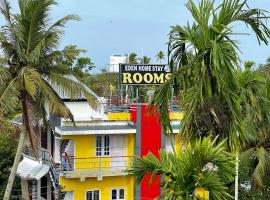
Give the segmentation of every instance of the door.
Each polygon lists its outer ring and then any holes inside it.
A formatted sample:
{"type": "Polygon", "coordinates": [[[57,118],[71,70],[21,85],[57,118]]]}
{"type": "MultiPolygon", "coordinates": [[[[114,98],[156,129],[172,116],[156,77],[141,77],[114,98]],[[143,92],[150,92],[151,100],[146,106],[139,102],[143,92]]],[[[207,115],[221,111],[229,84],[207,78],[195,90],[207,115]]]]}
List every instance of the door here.
{"type": "Polygon", "coordinates": [[[112,135],[111,138],[111,153],[112,151],[111,158],[111,167],[115,168],[115,169],[119,168],[121,169],[126,167],[126,136],[124,135],[112,135]]]}

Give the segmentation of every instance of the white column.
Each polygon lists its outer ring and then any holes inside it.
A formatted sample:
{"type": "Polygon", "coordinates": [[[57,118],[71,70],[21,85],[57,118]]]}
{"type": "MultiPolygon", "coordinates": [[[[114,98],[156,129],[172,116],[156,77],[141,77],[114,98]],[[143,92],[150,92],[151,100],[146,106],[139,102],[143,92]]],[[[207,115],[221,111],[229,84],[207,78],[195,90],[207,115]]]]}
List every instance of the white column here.
{"type": "Polygon", "coordinates": [[[41,180],[38,180],[37,183],[37,199],[41,199],[41,180]]]}
{"type": "Polygon", "coordinates": [[[47,200],[51,200],[51,193],[53,192],[51,188],[51,179],[49,173],[47,175],[47,200]]]}

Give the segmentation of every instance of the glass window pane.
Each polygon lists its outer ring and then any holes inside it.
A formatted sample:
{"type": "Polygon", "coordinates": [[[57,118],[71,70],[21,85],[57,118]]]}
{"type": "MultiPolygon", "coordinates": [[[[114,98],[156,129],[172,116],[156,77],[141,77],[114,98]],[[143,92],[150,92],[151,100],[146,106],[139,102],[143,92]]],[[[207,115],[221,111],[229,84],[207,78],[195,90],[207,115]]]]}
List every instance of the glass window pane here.
{"type": "Polygon", "coordinates": [[[110,148],[109,147],[105,147],[104,150],[104,155],[108,155],[106,156],[110,155],[110,148]]]}
{"type": "Polygon", "coordinates": [[[117,198],[117,190],[113,189],[112,192],[111,197],[112,195],[112,200],[116,200],[117,198]]]}
{"type": "Polygon", "coordinates": [[[110,140],[109,136],[104,136],[104,155],[108,156],[109,154],[110,156],[110,140]]]}
{"type": "Polygon", "coordinates": [[[102,155],[101,151],[96,150],[98,151],[96,151],[96,156],[101,156],[102,155]]]}
{"type": "Polygon", "coordinates": [[[96,147],[102,147],[102,140],[101,136],[97,136],[96,139],[96,147]]]}
{"type": "Polygon", "coordinates": [[[105,140],[104,145],[104,147],[109,147],[110,145],[109,136],[104,136],[104,142],[105,140]]]}
{"type": "Polygon", "coordinates": [[[124,195],[125,197],[124,193],[124,189],[120,189],[119,194],[120,192],[119,197],[119,199],[124,199],[124,195]]]}
{"type": "Polygon", "coordinates": [[[93,200],[93,191],[87,191],[86,200],[93,200]]]}
{"type": "Polygon", "coordinates": [[[102,137],[100,136],[96,136],[96,156],[101,156],[102,154],[102,137]]]}
{"type": "Polygon", "coordinates": [[[100,199],[99,196],[99,190],[94,190],[94,200],[99,200],[100,199]]]}

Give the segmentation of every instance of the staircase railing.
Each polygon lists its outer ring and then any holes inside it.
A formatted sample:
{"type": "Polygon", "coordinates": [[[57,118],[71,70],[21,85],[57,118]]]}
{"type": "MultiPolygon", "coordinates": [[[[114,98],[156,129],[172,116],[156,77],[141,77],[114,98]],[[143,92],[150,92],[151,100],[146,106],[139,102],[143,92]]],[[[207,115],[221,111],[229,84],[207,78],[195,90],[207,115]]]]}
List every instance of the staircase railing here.
{"type": "MultiPolygon", "coordinates": [[[[42,164],[48,165],[50,168],[49,173],[50,173],[53,185],[56,189],[59,189],[59,177],[57,176],[56,169],[57,167],[51,155],[48,151],[48,150],[41,148],[40,161],[42,161],[42,164]]],[[[35,156],[34,155],[33,149],[32,149],[28,147],[24,147],[23,150],[23,154],[36,160],[35,156]]]]}
{"type": "Polygon", "coordinates": [[[59,182],[58,178],[60,177],[57,176],[56,169],[57,167],[50,153],[45,149],[41,149],[42,153],[42,160],[43,164],[49,165],[50,167],[50,172],[49,170],[52,180],[52,181],[54,185],[54,187],[58,189],[59,187],[59,182]]]}

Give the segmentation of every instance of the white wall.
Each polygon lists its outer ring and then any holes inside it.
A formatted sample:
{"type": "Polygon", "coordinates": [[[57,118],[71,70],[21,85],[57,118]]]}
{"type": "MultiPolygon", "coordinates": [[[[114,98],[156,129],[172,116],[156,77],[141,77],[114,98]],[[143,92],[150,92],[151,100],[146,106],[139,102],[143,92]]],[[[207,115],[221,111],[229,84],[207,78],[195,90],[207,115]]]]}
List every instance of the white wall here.
{"type": "Polygon", "coordinates": [[[61,157],[60,152],[61,140],[59,138],[55,137],[54,153],[54,159],[55,163],[61,163],[61,157]]]}
{"type": "Polygon", "coordinates": [[[110,66],[109,71],[112,72],[119,72],[119,64],[122,63],[128,63],[128,56],[116,55],[112,56],[110,56],[110,66]]]}
{"type": "Polygon", "coordinates": [[[74,120],[77,121],[87,121],[95,119],[106,119],[106,115],[104,113],[103,105],[100,105],[100,108],[96,109],[98,110],[95,110],[90,107],[88,102],[65,102],[66,105],[70,110],[74,117],[74,120]]]}

